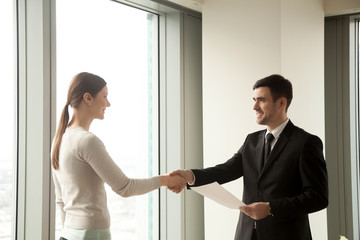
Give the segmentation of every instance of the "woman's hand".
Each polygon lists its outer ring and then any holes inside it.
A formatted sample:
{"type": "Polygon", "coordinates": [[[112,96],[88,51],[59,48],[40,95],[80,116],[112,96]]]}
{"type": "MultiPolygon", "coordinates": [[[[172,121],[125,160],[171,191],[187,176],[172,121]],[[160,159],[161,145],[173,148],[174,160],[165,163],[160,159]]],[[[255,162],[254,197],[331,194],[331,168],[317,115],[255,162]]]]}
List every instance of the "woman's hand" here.
{"type": "Polygon", "coordinates": [[[168,189],[176,193],[178,193],[182,191],[182,190],[186,185],[186,180],[182,177],[177,175],[175,176],[165,175],[161,175],[160,177],[159,175],[161,186],[167,186],[168,189]]]}
{"type": "Polygon", "coordinates": [[[177,175],[182,177],[190,184],[192,184],[194,182],[195,178],[193,172],[191,170],[187,169],[181,170],[183,169],[180,169],[176,170],[170,173],[170,176],[175,176],[177,175]]]}

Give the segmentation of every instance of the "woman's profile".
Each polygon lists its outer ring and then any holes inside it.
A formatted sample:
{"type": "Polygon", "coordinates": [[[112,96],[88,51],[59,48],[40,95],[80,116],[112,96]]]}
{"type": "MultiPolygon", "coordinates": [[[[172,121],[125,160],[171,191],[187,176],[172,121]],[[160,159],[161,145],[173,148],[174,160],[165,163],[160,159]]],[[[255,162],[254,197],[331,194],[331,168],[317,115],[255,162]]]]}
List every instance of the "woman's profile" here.
{"type": "Polygon", "coordinates": [[[111,105],[108,99],[108,90],[105,80],[98,76],[87,72],[82,72],[73,77],[68,90],[67,101],[62,111],[58,126],[53,143],[51,156],[53,181],[55,186],[56,202],[60,210],[63,227],[60,239],[74,240],[81,239],[99,239],[106,240],[111,239],[110,229],[110,218],[106,200],[105,183],[109,185],[115,192],[123,197],[145,194],[165,185],[175,192],[180,192],[186,184],[183,178],[176,176],[163,175],[140,179],[128,178],[112,159],[108,153],[102,141],[95,135],[89,131],[93,119],[104,119],[105,109],[111,105]],[[74,110],[71,120],[68,112],[69,105],[74,110]]]}

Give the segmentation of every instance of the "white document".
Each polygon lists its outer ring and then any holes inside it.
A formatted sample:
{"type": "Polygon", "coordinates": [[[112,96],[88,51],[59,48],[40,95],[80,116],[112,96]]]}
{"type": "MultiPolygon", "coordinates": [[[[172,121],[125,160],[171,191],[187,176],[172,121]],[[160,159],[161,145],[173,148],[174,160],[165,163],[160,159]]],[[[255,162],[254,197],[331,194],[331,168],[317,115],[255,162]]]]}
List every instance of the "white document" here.
{"type": "Polygon", "coordinates": [[[239,209],[240,206],[244,206],[246,205],[231,193],[224,188],[219,184],[216,182],[214,182],[209,184],[201,186],[195,187],[190,187],[192,190],[200,194],[229,208],[234,209],[239,209]]]}

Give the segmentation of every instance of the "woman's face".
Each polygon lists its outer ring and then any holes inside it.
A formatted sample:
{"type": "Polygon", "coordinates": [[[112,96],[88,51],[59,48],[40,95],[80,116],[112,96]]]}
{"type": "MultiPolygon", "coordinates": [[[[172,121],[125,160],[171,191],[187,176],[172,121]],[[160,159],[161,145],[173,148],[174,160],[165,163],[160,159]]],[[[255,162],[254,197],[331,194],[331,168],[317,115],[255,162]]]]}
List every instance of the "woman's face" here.
{"type": "Polygon", "coordinates": [[[104,117],[105,111],[107,107],[110,107],[110,103],[107,98],[108,94],[108,90],[107,86],[104,86],[100,92],[99,91],[97,95],[94,99],[92,103],[91,109],[94,119],[104,119],[104,117]]]}

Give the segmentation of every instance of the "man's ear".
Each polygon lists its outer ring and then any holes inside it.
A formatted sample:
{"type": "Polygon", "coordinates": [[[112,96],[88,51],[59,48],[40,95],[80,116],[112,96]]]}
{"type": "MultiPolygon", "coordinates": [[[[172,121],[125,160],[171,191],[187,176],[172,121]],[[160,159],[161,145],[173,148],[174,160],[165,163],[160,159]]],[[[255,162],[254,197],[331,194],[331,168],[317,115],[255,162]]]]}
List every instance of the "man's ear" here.
{"type": "Polygon", "coordinates": [[[280,103],[280,106],[285,108],[286,110],[287,103],[287,99],[283,97],[279,99],[280,103]]]}

